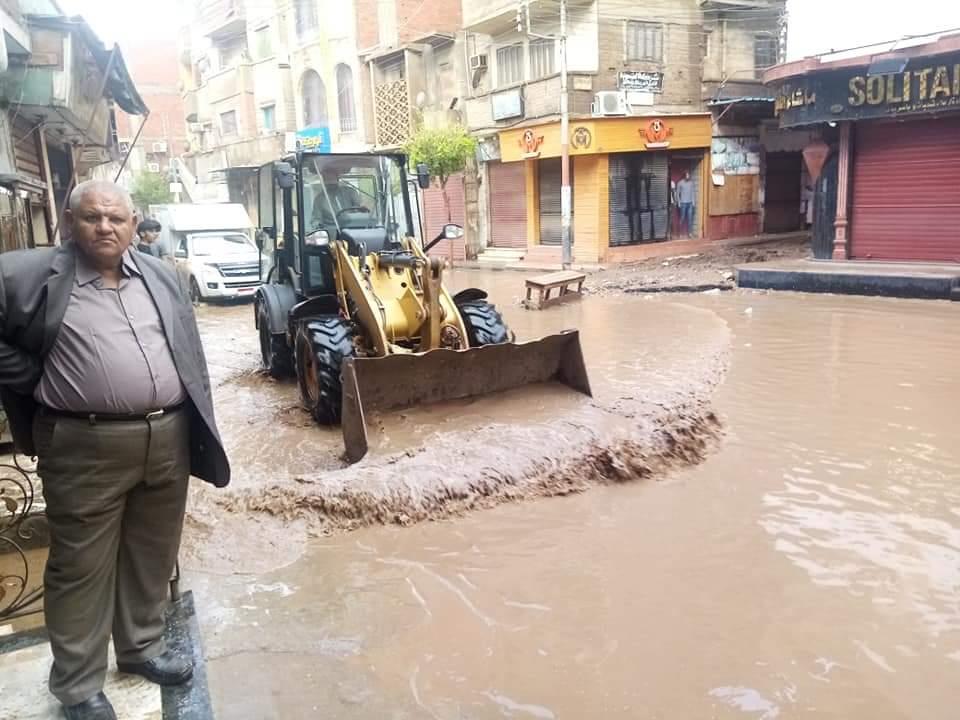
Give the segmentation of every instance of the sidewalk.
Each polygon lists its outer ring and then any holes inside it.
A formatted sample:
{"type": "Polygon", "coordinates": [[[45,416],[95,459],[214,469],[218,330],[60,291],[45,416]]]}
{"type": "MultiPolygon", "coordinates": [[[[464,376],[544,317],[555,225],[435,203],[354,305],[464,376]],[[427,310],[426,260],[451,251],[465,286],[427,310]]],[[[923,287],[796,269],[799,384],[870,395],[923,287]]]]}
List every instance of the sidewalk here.
{"type": "Polygon", "coordinates": [[[736,270],[738,287],[806,292],[882,296],[908,298],[960,300],[960,264],[952,263],[932,264],[867,261],[843,261],[796,259],[739,265],[736,270]]]}
{"type": "MultiPolygon", "coordinates": [[[[627,268],[631,266],[645,263],[651,260],[690,255],[720,253],[731,248],[759,245],[776,242],[801,242],[809,239],[809,231],[792,233],[768,234],[718,240],[694,239],[681,239],[630,246],[632,257],[625,262],[609,262],[601,264],[573,263],[571,268],[583,272],[592,273],[613,268],[627,268]]],[[[535,257],[531,258],[526,257],[520,261],[499,263],[480,260],[468,261],[458,261],[454,266],[461,269],[506,270],[534,272],[554,271],[562,269],[562,263],[539,260],[535,257]]]]}

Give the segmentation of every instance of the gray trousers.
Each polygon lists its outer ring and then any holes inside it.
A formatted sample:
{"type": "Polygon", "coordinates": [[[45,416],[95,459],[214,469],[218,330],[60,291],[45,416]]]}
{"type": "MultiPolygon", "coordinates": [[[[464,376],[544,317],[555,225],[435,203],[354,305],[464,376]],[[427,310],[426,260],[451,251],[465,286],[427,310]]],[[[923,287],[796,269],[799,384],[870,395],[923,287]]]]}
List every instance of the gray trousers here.
{"type": "Polygon", "coordinates": [[[185,409],[149,421],[99,422],[39,414],[35,420],[34,433],[51,537],[50,550],[45,572],[45,616],[53,657],[49,688],[65,706],[81,702],[102,690],[108,664],[107,650],[111,632],[118,662],[141,663],[165,651],[163,635],[168,582],[178,553],[187,494],[189,471],[189,421],[185,409]]]}

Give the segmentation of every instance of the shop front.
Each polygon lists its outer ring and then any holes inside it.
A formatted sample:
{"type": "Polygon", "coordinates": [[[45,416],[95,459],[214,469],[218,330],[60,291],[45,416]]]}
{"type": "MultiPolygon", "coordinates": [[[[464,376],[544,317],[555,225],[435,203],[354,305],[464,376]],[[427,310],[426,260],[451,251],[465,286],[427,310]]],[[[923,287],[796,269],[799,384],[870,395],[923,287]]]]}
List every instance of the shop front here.
{"type": "Polygon", "coordinates": [[[820,125],[830,146],[826,165],[836,176],[824,172],[821,183],[832,185],[835,196],[824,201],[835,209],[832,259],[941,262],[960,262],[960,34],[926,45],[880,55],[854,57],[829,64],[810,60],[774,68],[768,78],[777,90],[776,110],[782,127],[790,128],[820,125]]]}
{"type": "MultiPolygon", "coordinates": [[[[582,263],[626,261],[640,253],[641,246],[674,238],[702,237],[705,222],[706,174],[711,142],[711,119],[709,114],[675,116],[593,118],[570,121],[570,149],[572,204],[572,236],[575,262],[582,263]]],[[[500,132],[501,164],[523,166],[527,254],[541,259],[560,258],[560,128],[557,122],[500,132]]],[[[497,191],[491,178],[490,196],[497,191]]]]}

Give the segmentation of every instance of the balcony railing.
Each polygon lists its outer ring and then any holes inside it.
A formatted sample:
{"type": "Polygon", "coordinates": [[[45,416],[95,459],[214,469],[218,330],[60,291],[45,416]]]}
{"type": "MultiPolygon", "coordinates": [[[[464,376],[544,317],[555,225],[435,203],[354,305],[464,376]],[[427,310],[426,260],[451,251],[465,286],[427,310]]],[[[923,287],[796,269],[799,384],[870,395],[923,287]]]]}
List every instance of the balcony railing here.
{"type": "Polygon", "coordinates": [[[382,83],[374,87],[374,96],[376,127],[376,144],[380,146],[400,146],[408,141],[411,131],[411,115],[408,88],[406,80],[382,83]]]}
{"type": "Polygon", "coordinates": [[[204,0],[200,7],[200,22],[203,33],[215,40],[241,32],[245,29],[246,21],[244,5],[241,0],[204,0]]]}

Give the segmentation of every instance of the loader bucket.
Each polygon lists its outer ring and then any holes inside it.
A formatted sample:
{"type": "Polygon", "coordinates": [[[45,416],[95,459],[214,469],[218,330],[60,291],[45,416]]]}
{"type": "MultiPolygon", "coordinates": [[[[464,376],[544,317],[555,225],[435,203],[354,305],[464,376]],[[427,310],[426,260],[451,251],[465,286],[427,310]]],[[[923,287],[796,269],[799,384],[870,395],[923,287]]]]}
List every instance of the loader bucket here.
{"type": "Polygon", "coordinates": [[[342,430],[348,459],[352,462],[360,460],[368,450],[365,414],[489,394],[534,383],[557,381],[585,395],[591,395],[578,332],[571,330],[532,341],[483,346],[464,350],[439,349],[417,354],[395,354],[380,358],[355,358],[347,360],[342,367],[342,430]]]}

